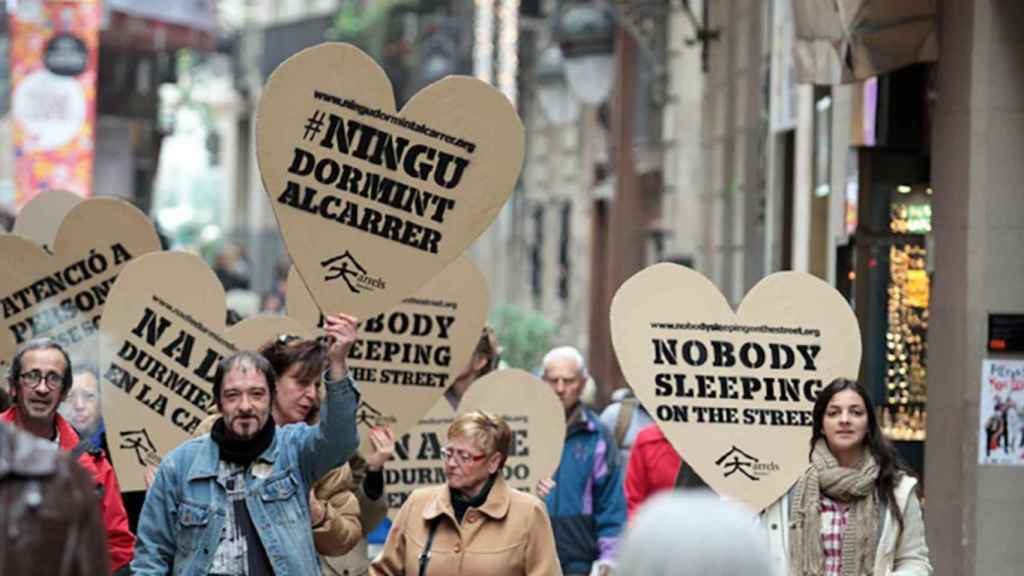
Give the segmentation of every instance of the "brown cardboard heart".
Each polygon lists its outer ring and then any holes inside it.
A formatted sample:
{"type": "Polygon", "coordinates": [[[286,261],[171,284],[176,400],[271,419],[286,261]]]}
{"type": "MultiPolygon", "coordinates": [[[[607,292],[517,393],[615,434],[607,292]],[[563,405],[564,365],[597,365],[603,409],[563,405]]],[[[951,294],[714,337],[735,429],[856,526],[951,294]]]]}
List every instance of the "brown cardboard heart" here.
{"type": "Polygon", "coordinates": [[[223,287],[211,269],[197,256],[182,252],[164,252],[141,257],[125,267],[109,294],[107,311],[101,324],[100,367],[104,418],[109,449],[123,491],[143,490],[146,465],[155,464],[176,446],[188,439],[207,415],[215,409],[212,386],[217,363],[237,347],[225,337],[226,306],[223,287]]]}
{"type": "Polygon", "coordinates": [[[20,210],[11,232],[28,239],[48,249],[56,237],[60,224],[73,207],[82,202],[83,198],[73,193],[62,190],[51,190],[36,195],[24,206],[20,210]]]}
{"type": "MultiPolygon", "coordinates": [[[[474,382],[459,405],[458,414],[480,409],[502,416],[512,429],[513,435],[509,456],[503,471],[504,477],[512,487],[532,494],[539,479],[551,477],[559,465],[565,437],[566,426],[563,406],[549,385],[527,372],[516,369],[506,369],[490,373],[474,382]]],[[[424,416],[416,426],[400,439],[395,459],[388,463],[385,470],[389,502],[389,516],[394,518],[407,496],[416,488],[445,483],[444,467],[440,452],[446,441],[446,431],[456,415],[447,400],[442,399],[424,416]]]]}
{"type": "Polygon", "coordinates": [[[5,271],[0,277],[0,307],[3,311],[3,334],[0,338],[0,362],[10,362],[18,345],[30,339],[51,336],[66,347],[74,362],[84,361],[95,362],[97,354],[96,326],[104,310],[111,284],[126,263],[145,254],[160,250],[160,241],[151,223],[142,212],[123,201],[105,198],[81,201],[66,214],[53,241],[52,254],[36,243],[16,235],[0,235],[0,266],[5,271]]]}
{"type": "MultiPolygon", "coordinates": [[[[357,415],[364,450],[369,450],[367,429],[372,426],[388,424],[397,436],[412,428],[439,399],[458,374],[467,366],[480,336],[489,309],[489,290],[483,274],[468,256],[463,255],[413,295],[387,312],[362,321],[359,331],[360,340],[352,347],[348,363],[353,378],[361,386],[362,398],[357,415]]],[[[288,314],[303,326],[317,326],[320,321],[319,311],[294,268],[287,283],[288,314]]]]}
{"type": "Polygon", "coordinates": [[[257,155],[262,178],[288,251],[320,309],[329,314],[342,311],[366,319],[394,307],[456,259],[494,220],[512,191],[518,177],[524,154],[524,130],[512,105],[498,90],[472,77],[448,77],[423,89],[397,113],[392,86],[382,69],[357,47],[331,42],[301,51],[280,65],[267,82],[259,103],[256,126],[257,155]]]}
{"type": "Polygon", "coordinates": [[[782,272],[768,276],[752,288],[735,312],[709,279],[683,266],[659,263],[636,274],[620,287],[611,305],[611,331],[616,354],[629,385],[679,453],[715,492],[744,502],[757,510],[764,509],[784,494],[808,465],[811,412],[817,391],[836,377],[857,378],[861,355],[859,323],[845,299],[827,283],[804,273],[782,272]]]}

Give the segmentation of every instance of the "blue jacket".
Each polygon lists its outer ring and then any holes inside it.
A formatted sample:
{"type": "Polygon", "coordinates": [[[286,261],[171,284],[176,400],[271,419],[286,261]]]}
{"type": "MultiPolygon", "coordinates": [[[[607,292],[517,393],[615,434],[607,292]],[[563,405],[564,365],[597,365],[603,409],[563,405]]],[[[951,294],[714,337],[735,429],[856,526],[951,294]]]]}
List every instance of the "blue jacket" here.
{"type": "MultiPolygon", "coordinates": [[[[330,470],[345,463],[358,447],[355,413],[359,395],[349,377],[342,381],[327,384],[327,396],[319,425],[293,424],[277,428],[272,443],[245,472],[247,508],[275,573],[279,576],[320,574],[319,560],[313,543],[308,504],[308,494],[312,484],[330,470]]],[[[155,480],[148,492],[139,521],[137,540],[131,571],[136,576],[154,575],[197,576],[207,574],[219,543],[228,505],[226,489],[218,482],[219,448],[208,434],[187,441],[168,454],[160,464],[155,480]]]]}
{"type": "Polygon", "coordinates": [[[563,574],[589,573],[593,562],[597,560],[614,561],[619,536],[626,522],[626,504],[622,486],[623,471],[619,454],[609,434],[592,411],[581,406],[580,411],[569,424],[560,463],[553,479],[556,484],[545,500],[555,536],[557,550],[563,574]]]}

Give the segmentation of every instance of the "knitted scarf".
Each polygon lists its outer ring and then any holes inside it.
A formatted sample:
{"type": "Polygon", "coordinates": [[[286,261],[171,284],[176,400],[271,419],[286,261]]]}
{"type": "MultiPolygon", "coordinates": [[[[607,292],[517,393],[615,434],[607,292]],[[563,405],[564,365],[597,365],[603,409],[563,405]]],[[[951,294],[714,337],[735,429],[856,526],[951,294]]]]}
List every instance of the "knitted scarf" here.
{"type": "Polygon", "coordinates": [[[848,505],[848,523],[842,535],[842,576],[863,576],[872,574],[878,523],[878,498],[875,484],[878,474],[878,466],[868,450],[856,468],[841,468],[823,439],[818,439],[811,454],[811,465],[795,486],[792,504],[792,519],[790,527],[790,563],[792,576],[815,576],[823,574],[824,562],[822,550],[821,518],[820,511],[822,494],[848,505]]]}

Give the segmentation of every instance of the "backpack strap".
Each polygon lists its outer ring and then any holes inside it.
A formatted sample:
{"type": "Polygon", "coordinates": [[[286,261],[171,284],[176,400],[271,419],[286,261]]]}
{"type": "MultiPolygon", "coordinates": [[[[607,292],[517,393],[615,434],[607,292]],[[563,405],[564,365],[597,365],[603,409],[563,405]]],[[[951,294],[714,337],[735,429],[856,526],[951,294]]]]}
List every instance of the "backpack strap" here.
{"type": "Polygon", "coordinates": [[[437,528],[442,518],[442,515],[438,515],[430,520],[427,539],[423,552],[419,555],[419,576],[426,576],[426,572],[430,559],[430,553],[437,528]]]}
{"type": "Polygon", "coordinates": [[[621,401],[614,432],[614,439],[617,447],[624,448],[624,441],[632,420],[634,414],[638,405],[638,400],[635,398],[628,398],[621,401]]]}

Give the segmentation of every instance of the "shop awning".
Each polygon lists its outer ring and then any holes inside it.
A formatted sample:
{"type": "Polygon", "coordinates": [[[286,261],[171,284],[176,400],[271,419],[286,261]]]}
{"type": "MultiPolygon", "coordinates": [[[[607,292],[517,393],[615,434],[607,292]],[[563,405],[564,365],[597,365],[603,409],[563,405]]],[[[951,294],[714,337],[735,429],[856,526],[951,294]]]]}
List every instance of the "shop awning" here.
{"type": "Polygon", "coordinates": [[[216,47],[217,33],[216,0],[106,0],[105,5],[109,12],[109,20],[102,34],[102,44],[147,51],[160,51],[186,48],[208,51],[216,47]]]}
{"type": "Polygon", "coordinates": [[[797,82],[829,85],[855,82],[919,62],[933,62],[938,56],[935,0],[793,0],[795,37],[794,54],[797,82]]]}

